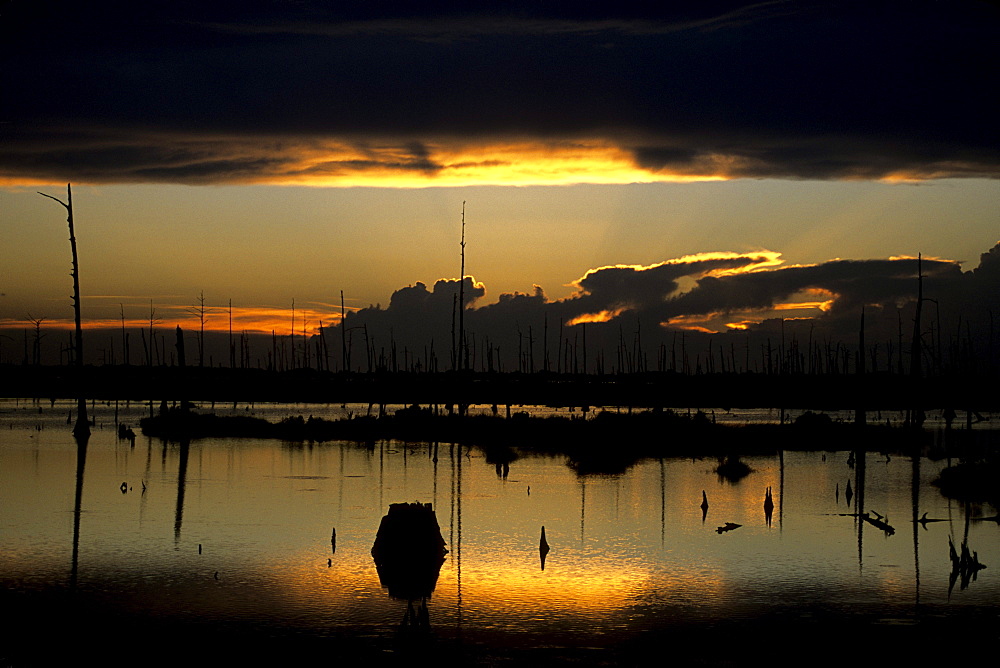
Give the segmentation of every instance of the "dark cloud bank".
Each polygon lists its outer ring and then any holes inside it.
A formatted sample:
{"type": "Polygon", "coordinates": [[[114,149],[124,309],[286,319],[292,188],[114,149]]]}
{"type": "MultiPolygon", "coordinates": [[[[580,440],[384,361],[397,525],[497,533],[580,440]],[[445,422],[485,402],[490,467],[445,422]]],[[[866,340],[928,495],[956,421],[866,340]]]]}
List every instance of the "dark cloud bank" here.
{"type": "Polygon", "coordinates": [[[655,10],[636,3],[475,4],[455,3],[181,2],[3,3],[0,39],[0,87],[4,92],[0,177],[102,182],[219,182],[295,174],[295,155],[318,140],[333,139],[362,147],[372,139],[410,152],[407,160],[373,158],[371,166],[431,173],[446,168],[427,154],[424,143],[445,138],[461,140],[604,138],[628,150],[644,169],[754,177],[809,178],[877,178],[902,172],[918,176],[996,176],[1000,171],[1000,144],[997,127],[1000,14],[993,3],[963,0],[954,2],[735,2],[667,3],[655,10]]]}
{"type": "MultiPolygon", "coordinates": [[[[503,294],[497,302],[476,308],[475,303],[485,295],[485,288],[466,277],[465,293],[469,364],[478,370],[522,370],[583,371],[584,355],[590,373],[663,369],[763,371],[769,360],[794,350],[800,364],[808,364],[811,349],[817,368],[855,366],[862,312],[864,316],[866,365],[871,369],[899,368],[901,347],[908,367],[918,284],[918,259],[838,260],[811,266],[798,266],[718,276],[705,275],[713,270],[753,264],[754,257],[733,259],[678,262],[645,269],[614,267],[592,271],[579,284],[579,293],[566,299],[549,302],[539,286],[531,294],[503,294]],[[831,308],[808,319],[783,319],[776,315],[742,330],[704,333],[659,325],[672,318],[722,315],[754,317],[810,289],[833,299],[831,308]],[[618,313],[608,322],[568,325],[576,317],[603,311],[618,313]],[[681,279],[695,280],[692,288],[681,287],[681,279]]],[[[925,299],[920,331],[926,366],[937,371],[968,371],[960,365],[994,363],[1000,351],[1000,243],[982,255],[979,267],[964,273],[956,262],[930,259],[919,262],[925,299]]],[[[353,369],[367,370],[369,363],[399,368],[435,366],[440,370],[451,368],[458,281],[441,279],[430,288],[421,282],[394,292],[388,306],[372,306],[349,314],[345,322],[353,369]]],[[[340,330],[333,327],[327,334],[334,350],[339,350],[340,330]]]]}

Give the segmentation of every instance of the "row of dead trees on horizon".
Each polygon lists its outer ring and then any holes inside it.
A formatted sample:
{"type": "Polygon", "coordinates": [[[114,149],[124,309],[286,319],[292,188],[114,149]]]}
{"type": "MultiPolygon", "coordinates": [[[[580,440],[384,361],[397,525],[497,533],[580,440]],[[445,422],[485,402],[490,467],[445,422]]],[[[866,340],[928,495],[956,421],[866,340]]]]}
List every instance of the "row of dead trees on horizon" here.
{"type": "MultiPolygon", "coordinates": [[[[796,335],[775,338],[731,333],[715,336],[677,331],[646,348],[637,329],[629,336],[620,326],[614,348],[588,339],[588,326],[572,327],[571,337],[562,328],[556,342],[537,337],[532,327],[516,333],[517,350],[509,354],[494,338],[467,331],[461,366],[455,361],[455,349],[442,361],[433,338],[418,348],[399,343],[391,329],[386,342],[364,325],[342,329],[320,325],[318,333],[310,333],[303,321],[299,332],[269,335],[250,332],[205,333],[203,303],[199,302],[195,338],[198,366],[285,371],[308,369],[327,372],[390,373],[437,373],[462,367],[469,372],[574,375],[617,375],[655,372],[688,375],[752,373],[770,375],[844,375],[870,373],[912,376],[912,345],[901,336],[879,342],[849,344],[842,341],[801,339],[796,335]],[[334,340],[342,338],[339,355],[334,340]]],[[[975,373],[988,374],[997,372],[998,347],[991,336],[978,342],[967,320],[963,332],[946,337],[934,321],[918,339],[920,351],[919,375],[934,376],[975,373]]],[[[148,326],[130,329],[123,324],[120,333],[106,335],[107,346],[99,346],[91,364],[157,367],[177,365],[169,330],[159,326],[152,306],[148,326]],[[138,338],[142,349],[136,351],[134,339],[138,338]]],[[[32,327],[23,329],[20,345],[11,345],[12,336],[0,335],[0,361],[11,364],[44,365],[46,341],[52,341],[42,318],[31,318],[32,327]],[[21,347],[20,361],[6,352],[21,347]]],[[[72,333],[59,345],[59,365],[76,364],[76,347],[72,333]]]]}

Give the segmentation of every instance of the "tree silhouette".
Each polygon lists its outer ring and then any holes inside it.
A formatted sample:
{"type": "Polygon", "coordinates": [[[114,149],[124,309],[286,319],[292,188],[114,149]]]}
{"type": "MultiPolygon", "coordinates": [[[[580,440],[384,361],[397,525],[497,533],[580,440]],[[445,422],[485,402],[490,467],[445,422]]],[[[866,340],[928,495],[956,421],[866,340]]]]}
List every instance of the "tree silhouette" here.
{"type": "Polygon", "coordinates": [[[42,196],[54,200],[66,208],[72,255],[72,272],[74,291],[73,300],[75,319],[75,363],[77,371],[78,415],[73,432],[78,438],[87,438],[90,434],[90,427],[87,412],[86,402],[82,388],[83,362],[83,343],[80,301],[79,269],[72,203],[71,185],[67,183],[67,201],[64,202],[55,197],[39,192],[42,196]]]}

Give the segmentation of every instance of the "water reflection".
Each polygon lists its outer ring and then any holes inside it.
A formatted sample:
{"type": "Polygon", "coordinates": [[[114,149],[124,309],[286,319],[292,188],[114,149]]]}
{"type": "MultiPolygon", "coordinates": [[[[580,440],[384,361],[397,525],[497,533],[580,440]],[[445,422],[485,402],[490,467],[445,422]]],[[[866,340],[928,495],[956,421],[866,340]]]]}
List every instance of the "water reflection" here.
{"type": "Polygon", "coordinates": [[[77,456],[73,518],[73,530],[71,572],[69,585],[71,590],[75,590],[77,582],[79,558],[80,528],[84,482],[84,474],[86,466],[87,450],[90,434],[77,432],[74,437],[77,448],[77,456]]]}
{"type": "MultiPolygon", "coordinates": [[[[875,619],[949,618],[967,609],[996,621],[1000,589],[993,571],[961,567],[1000,562],[1000,532],[996,523],[975,520],[998,515],[994,508],[950,501],[929,483],[948,462],[859,452],[786,452],[742,458],[752,472],[735,482],[719,481],[716,461],[667,458],[638,462],[622,473],[581,475],[563,457],[530,455],[511,447],[501,453],[447,444],[286,444],[246,439],[212,439],[169,445],[139,435],[134,444],[119,440],[110,418],[102,431],[100,406],[90,444],[80,448],[64,427],[36,429],[38,413],[22,419],[5,414],[0,435],[0,531],[5,538],[0,577],[4,591],[31,599],[70,584],[83,600],[154,623],[205,621],[230,625],[255,624],[312,635],[350,634],[379,639],[432,626],[434,638],[486,643],[488,638],[519,638],[529,646],[560,643],[615,644],[635,635],[687,625],[823,615],[842,620],[866,614],[875,619]],[[391,503],[432,503],[447,550],[436,572],[419,586],[389,584],[370,552],[382,518],[391,503]],[[142,494],[120,492],[123,480],[131,487],[142,494]],[[716,531],[733,523],[739,530],[716,531]]],[[[145,406],[118,408],[122,421],[145,406]]],[[[56,403],[51,412],[63,423],[66,412],[56,403]]]]}
{"type": "Polygon", "coordinates": [[[174,542],[176,546],[180,543],[183,522],[184,500],[190,445],[190,441],[186,439],[179,443],[179,454],[175,513],[174,528],[174,542]]]}
{"type": "Polygon", "coordinates": [[[774,504],[770,485],[766,489],[763,505],[766,525],[770,527],[772,523],[772,519],[774,507],[774,504]]]}

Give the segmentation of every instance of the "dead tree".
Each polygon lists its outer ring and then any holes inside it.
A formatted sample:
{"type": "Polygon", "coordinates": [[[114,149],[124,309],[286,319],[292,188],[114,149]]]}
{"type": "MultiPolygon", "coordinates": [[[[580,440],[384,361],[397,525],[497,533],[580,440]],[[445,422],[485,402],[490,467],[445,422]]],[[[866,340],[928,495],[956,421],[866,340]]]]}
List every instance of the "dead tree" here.
{"type": "Polygon", "coordinates": [[[197,299],[197,304],[186,311],[195,316],[199,319],[198,347],[199,359],[199,367],[204,367],[204,332],[206,319],[212,310],[207,307],[204,293],[202,290],[197,299]]]}
{"type": "Polygon", "coordinates": [[[461,263],[459,292],[458,315],[458,352],[457,357],[458,367],[461,371],[467,368],[466,345],[464,323],[464,312],[465,308],[464,295],[465,261],[465,201],[463,201],[462,208],[462,230],[460,246],[461,248],[461,263]]]}
{"type": "Polygon", "coordinates": [[[125,366],[130,365],[129,354],[129,345],[128,334],[126,330],[126,323],[124,313],[123,304],[120,303],[120,314],[122,326],[123,361],[125,366]]]}
{"type": "MultiPolygon", "coordinates": [[[[33,324],[34,330],[34,336],[32,344],[31,359],[34,366],[41,365],[41,341],[46,335],[41,332],[42,323],[46,318],[35,318],[29,313],[26,319],[33,324]]],[[[27,351],[25,357],[27,362],[27,351]]]]}
{"type": "Polygon", "coordinates": [[[230,368],[235,368],[235,357],[236,353],[233,335],[233,319],[232,300],[230,298],[228,308],[229,306],[229,352],[230,368]]]}
{"type": "Polygon", "coordinates": [[[90,434],[90,428],[85,397],[82,389],[83,361],[83,343],[79,280],[78,258],[73,215],[71,185],[67,183],[67,199],[66,203],[46,193],[37,193],[57,202],[66,208],[72,255],[72,272],[74,291],[73,300],[75,319],[75,362],[77,373],[78,414],[77,419],[73,432],[78,438],[88,438],[90,434]]]}
{"type": "Polygon", "coordinates": [[[922,354],[921,321],[923,297],[922,270],[921,266],[922,256],[918,253],[917,263],[918,285],[913,331],[911,342],[911,356],[910,375],[914,378],[919,378],[922,374],[921,356],[922,354]]]}

